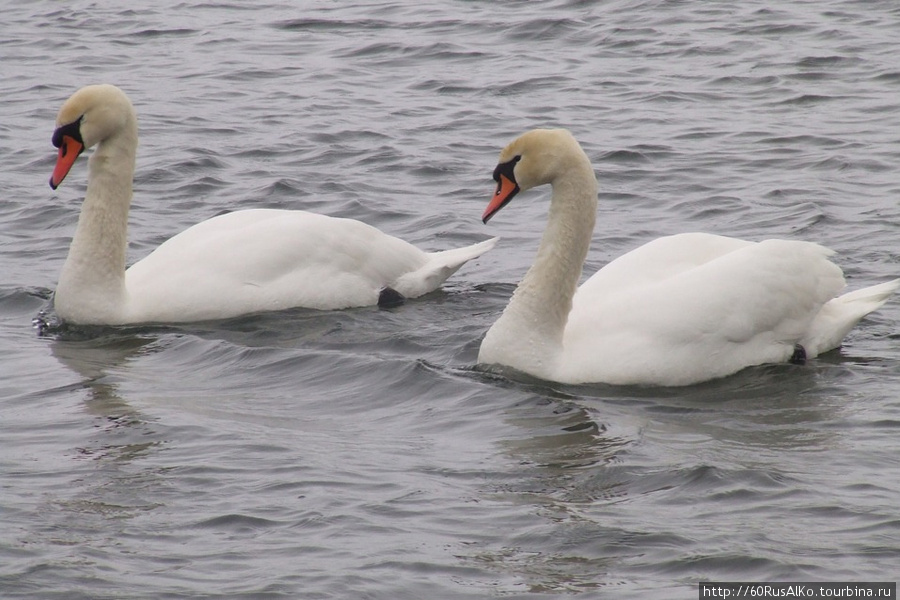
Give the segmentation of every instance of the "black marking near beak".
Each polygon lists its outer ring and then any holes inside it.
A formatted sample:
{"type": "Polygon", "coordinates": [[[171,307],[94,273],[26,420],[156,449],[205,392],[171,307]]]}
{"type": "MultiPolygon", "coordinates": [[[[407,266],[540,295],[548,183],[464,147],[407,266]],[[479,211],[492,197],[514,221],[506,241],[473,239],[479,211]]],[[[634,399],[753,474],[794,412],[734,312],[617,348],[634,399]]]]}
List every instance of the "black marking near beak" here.
{"type": "Polygon", "coordinates": [[[75,121],[57,128],[54,132],[51,140],[54,147],[59,148],[57,162],[50,180],[50,187],[55,190],[62,182],[78,157],[85,150],[80,128],[82,117],[75,121]]]}
{"type": "Polygon", "coordinates": [[[487,223],[490,218],[510,202],[521,189],[516,181],[514,170],[517,163],[521,160],[521,156],[516,156],[511,160],[497,165],[493,173],[493,178],[497,183],[497,188],[491,200],[485,210],[482,217],[483,223],[487,223]]]}
{"type": "Polygon", "coordinates": [[[59,148],[63,145],[63,136],[68,136],[83,145],[84,143],[81,135],[80,128],[83,118],[81,115],[77,120],[57,128],[52,135],[52,143],[54,147],[59,148]]]}

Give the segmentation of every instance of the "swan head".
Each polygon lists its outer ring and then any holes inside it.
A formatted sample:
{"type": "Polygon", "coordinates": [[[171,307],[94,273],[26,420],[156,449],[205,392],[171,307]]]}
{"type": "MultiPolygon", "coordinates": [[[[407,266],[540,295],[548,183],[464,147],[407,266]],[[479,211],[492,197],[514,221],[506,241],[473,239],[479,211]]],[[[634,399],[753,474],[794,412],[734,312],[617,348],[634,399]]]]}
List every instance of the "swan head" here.
{"type": "Polygon", "coordinates": [[[56,120],[56,128],[52,137],[52,144],[59,149],[57,162],[50,180],[51,188],[56,189],[66,176],[78,157],[84,150],[97,144],[135,123],[134,110],[128,97],[117,87],[107,84],[83,86],[62,105],[56,120]]]}
{"type": "Polygon", "coordinates": [[[586,166],[591,169],[589,160],[572,134],[566,129],[534,129],[523,134],[510,143],[501,152],[492,178],[497,182],[497,188],[481,219],[485,223],[504,207],[521,191],[546,184],[553,184],[556,179],[574,165],[586,166]]]}

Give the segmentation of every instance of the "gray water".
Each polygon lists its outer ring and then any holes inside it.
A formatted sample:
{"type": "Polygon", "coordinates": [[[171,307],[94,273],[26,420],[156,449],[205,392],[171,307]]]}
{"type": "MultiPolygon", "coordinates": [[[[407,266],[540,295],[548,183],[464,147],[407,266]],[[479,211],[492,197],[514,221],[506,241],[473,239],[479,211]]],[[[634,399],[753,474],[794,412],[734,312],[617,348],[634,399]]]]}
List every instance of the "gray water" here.
{"type": "Polygon", "coordinates": [[[755,239],[778,237],[817,241],[833,248],[852,288],[900,275],[900,5],[892,1],[391,1],[379,2],[65,2],[4,0],[0,39],[0,536],[0,595],[4,598],[441,598],[696,598],[698,580],[896,580],[900,563],[900,298],[854,329],[842,350],[799,366],[757,367],[723,380],[684,389],[573,387],[488,375],[473,368],[479,343],[532,259],[546,218],[546,190],[520,197],[487,225],[480,224],[499,148],[536,125],[571,128],[593,160],[601,186],[599,219],[585,274],[660,234],[699,230],[755,239]],[[114,82],[130,95],[139,113],[141,136],[130,229],[130,262],[185,227],[227,210],[257,207],[295,208],[360,219],[431,251],[502,236],[500,246],[458,272],[442,290],[391,310],[290,311],[201,324],[39,331],[31,322],[48,307],[86,189],[85,157],[56,193],[46,185],[56,157],[50,140],[57,108],[78,86],[114,82]]]}

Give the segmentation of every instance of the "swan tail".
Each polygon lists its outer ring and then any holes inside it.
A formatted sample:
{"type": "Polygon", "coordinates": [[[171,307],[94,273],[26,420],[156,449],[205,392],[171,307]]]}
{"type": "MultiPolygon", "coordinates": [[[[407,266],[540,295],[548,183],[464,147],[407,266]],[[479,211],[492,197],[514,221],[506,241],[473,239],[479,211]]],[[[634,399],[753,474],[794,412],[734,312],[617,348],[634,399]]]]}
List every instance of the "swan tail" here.
{"type": "Polygon", "coordinates": [[[399,278],[392,286],[396,290],[408,298],[414,298],[437,289],[441,284],[467,262],[482,255],[493,248],[499,239],[495,237],[466,247],[430,253],[426,262],[419,269],[405,274],[399,278]]]}
{"type": "Polygon", "coordinates": [[[900,278],[880,284],[864,288],[847,293],[831,300],[824,305],[813,321],[809,333],[802,343],[811,357],[839,347],[843,339],[856,324],[869,314],[884,305],[887,301],[900,287],[900,278]]]}
{"type": "Polygon", "coordinates": [[[430,263],[439,263],[454,270],[449,275],[455,271],[468,261],[478,257],[490,250],[495,246],[499,238],[495,237],[466,247],[430,253],[429,260],[430,263]]]}

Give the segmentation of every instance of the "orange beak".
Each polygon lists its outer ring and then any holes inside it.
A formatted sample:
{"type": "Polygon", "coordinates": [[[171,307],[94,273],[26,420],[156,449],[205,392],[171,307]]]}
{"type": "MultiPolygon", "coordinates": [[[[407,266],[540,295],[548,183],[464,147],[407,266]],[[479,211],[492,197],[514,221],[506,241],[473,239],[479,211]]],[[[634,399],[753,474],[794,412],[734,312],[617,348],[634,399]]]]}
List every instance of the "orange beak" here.
{"type": "Polygon", "coordinates": [[[517,183],[503,174],[498,176],[497,189],[481,217],[484,224],[491,218],[511,200],[518,193],[520,189],[517,183]]]}
{"type": "Polygon", "coordinates": [[[63,135],[59,148],[58,158],[50,180],[50,187],[55,190],[62,182],[74,164],[78,156],[84,151],[84,145],[73,137],[69,135],[63,135]]]}

